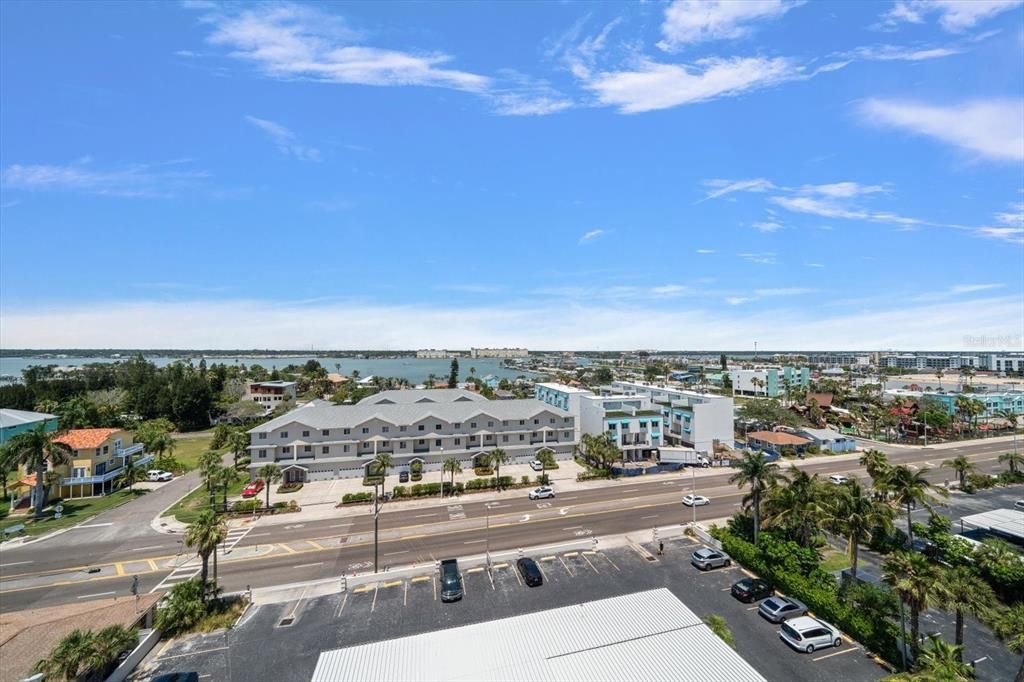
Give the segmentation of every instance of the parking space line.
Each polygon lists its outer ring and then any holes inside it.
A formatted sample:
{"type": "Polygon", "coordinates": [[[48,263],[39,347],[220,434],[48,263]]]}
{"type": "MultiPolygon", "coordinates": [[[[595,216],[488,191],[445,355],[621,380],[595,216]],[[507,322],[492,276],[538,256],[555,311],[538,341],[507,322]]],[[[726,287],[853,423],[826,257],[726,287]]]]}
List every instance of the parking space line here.
{"type": "Polygon", "coordinates": [[[437,599],[436,580],[433,579],[433,576],[431,576],[431,581],[433,592],[434,600],[436,601],[437,599]]]}
{"type": "Polygon", "coordinates": [[[559,557],[559,560],[567,572],[570,576],[571,577],[575,577],[575,575],[566,563],[562,558],[563,557],[559,557]]]}
{"type": "Polygon", "coordinates": [[[371,605],[371,613],[373,613],[375,606],[378,590],[379,592],[379,583],[375,583],[373,599],[371,605]]]}
{"type": "Polygon", "coordinates": [[[746,610],[750,611],[755,610],[760,608],[759,604],[754,606],[748,607],[746,610]]]}
{"type": "Polygon", "coordinates": [[[725,588],[720,588],[720,591],[730,591],[731,589],[731,587],[723,587],[725,588]]]}
{"type": "Polygon", "coordinates": [[[859,650],[853,646],[849,648],[831,653],[813,658],[812,661],[818,661],[859,650]]]}
{"type": "Polygon", "coordinates": [[[757,578],[757,575],[751,572],[744,568],[740,567],[741,572],[742,572],[749,577],[753,578],[757,578]]]}
{"type": "Polygon", "coordinates": [[[581,557],[585,560],[595,573],[599,573],[595,566],[593,564],[586,555],[585,552],[581,557]]]}
{"type": "Polygon", "coordinates": [[[606,554],[601,554],[601,556],[607,560],[617,572],[621,572],[621,570],[606,554]]]}
{"type": "Polygon", "coordinates": [[[409,582],[405,582],[404,585],[405,585],[404,589],[403,600],[403,607],[407,606],[407,599],[409,582]]]}
{"type": "Polygon", "coordinates": [[[343,598],[339,605],[339,607],[334,616],[336,619],[340,617],[342,613],[347,602],[347,596],[348,596],[347,592],[343,596],[343,598]]]}

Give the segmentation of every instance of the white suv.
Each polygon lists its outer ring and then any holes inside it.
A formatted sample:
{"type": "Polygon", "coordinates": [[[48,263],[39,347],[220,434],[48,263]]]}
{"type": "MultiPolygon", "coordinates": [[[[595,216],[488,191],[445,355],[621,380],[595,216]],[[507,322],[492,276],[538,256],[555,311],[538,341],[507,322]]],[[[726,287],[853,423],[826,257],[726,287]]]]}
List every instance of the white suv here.
{"type": "Polygon", "coordinates": [[[539,487],[529,492],[529,499],[533,500],[549,498],[555,498],[555,493],[551,487],[543,486],[545,487],[539,487]]]}
{"type": "Polygon", "coordinates": [[[155,469],[147,471],[147,480],[153,482],[164,482],[172,480],[173,476],[170,472],[155,469]]]}
{"type": "Polygon", "coordinates": [[[811,653],[817,649],[824,648],[830,646],[839,647],[842,643],[841,633],[833,626],[824,621],[807,616],[802,616],[783,623],[779,633],[780,638],[796,650],[811,653]]]}
{"type": "Polygon", "coordinates": [[[829,476],[829,481],[834,484],[839,485],[845,484],[850,480],[847,476],[840,474],[834,474],[829,476]]]}

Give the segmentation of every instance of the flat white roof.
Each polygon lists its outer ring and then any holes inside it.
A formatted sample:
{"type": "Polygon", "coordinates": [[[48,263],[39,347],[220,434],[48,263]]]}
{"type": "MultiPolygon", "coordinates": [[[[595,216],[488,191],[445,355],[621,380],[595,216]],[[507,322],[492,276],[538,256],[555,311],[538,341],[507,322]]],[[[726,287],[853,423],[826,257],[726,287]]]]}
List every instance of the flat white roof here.
{"type": "Polygon", "coordinates": [[[764,677],[721,640],[703,622],[665,587],[581,604],[321,653],[311,682],[334,682],[342,680],[406,681],[410,682],[507,681],[621,680],[643,682],[690,679],[714,682],[765,681],[764,677]]]}
{"type": "Polygon", "coordinates": [[[534,385],[537,386],[546,388],[569,394],[580,393],[591,393],[591,391],[555,382],[539,382],[534,385]]]}
{"type": "Polygon", "coordinates": [[[963,517],[960,521],[966,525],[986,529],[992,532],[1014,537],[1024,539],[1024,512],[1011,509],[998,509],[963,517]]]}

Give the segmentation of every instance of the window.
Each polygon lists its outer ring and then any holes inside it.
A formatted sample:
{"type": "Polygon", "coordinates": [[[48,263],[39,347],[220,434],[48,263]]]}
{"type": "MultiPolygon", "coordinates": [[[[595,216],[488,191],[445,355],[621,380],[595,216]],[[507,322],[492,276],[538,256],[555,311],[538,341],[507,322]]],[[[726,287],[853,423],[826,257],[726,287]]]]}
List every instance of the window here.
{"type": "Polygon", "coordinates": [[[343,431],[343,435],[349,435],[351,430],[348,428],[344,428],[343,431]]]}
{"type": "Polygon", "coordinates": [[[425,440],[423,439],[419,439],[418,442],[418,444],[422,446],[423,445],[425,444],[425,440]]]}
{"type": "Polygon", "coordinates": [[[563,437],[566,438],[571,438],[572,432],[570,431],[566,431],[564,432],[563,433],[563,437]]]}
{"type": "Polygon", "coordinates": [[[399,431],[401,432],[405,432],[407,429],[408,428],[404,425],[403,425],[399,427],[399,431]]]}
{"type": "Polygon", "coordinates": [[[304,452],[312,452],[312,447],[309,445],[305,445],[303,449],[304,452]]]}
{"type": "Polygon", "coordinates": [[[440,424],[436,424],[435,426],[435,430],[438,431],[439,431],[442,429],[442,425],[440,424]]]}
{"type": "Polygon", "coordinates": [[[519,425],[525,425],[525,420],[519,420],[519,425]]]}
{"type": "Polygon", "coordinates": [[[280,435],[281,438],[287,438],[288,436],[288,432],[286,431],[282,431],[280,435]]]}
{"type": "Polygon", "coordinates": [[[262,432],[258,434],[258,438],[261,440],[265,440],[267,437],[267,433],[263,432],[262,432]]]}
{"type": "Polygon", "coordinates": [[[459,438],[455,438],[454,441],[454,445],[460,445],[461,443],[461,439],[459,438]]]}
{"type": "Polygon", "coordinates": [[[322,454],[329,454],[329,446],[322,446],[322,454]]]}
{"type": "Polygon", "coordinates": [[[503,435],[502,437],[502,441],[504,442],[508,442],[509,438],[509,436],[507,435],[503,435]]]}
{"type": "Polygon", "coordinates": [[[389,432],[389,426],[383,426],[382,428],[382,432],[387,433],[389,432]]]}
{"type": "Polygon", "coordinates": [[[452,427],[456,429],[461,428],[462,424],[460,423],[454,423],[452,427]]]}
{"type": "Polygon", "coordinates": [[[477,423],[475,422],[471,422],[470,427],[473,428],[477,428],[477,423]]]}
{"type": "Polygon", "coordinates": [[[534,419],[533,422],[536,426],[537,425],[540,423],[539,419],[534,419]]]}
{"type": "Polygon", "coordinates": [[[103,448],[103,454],[105,455],[109,453],[109,447],[108,445],[104,445],[103,448]]]}
{"type": "Polygon", "coordinates": [[[424,431],[425,429],[425,425],[420,424],[417,428],[418,428],[418,431],[424,431]]]}
{"type": "Polygon", "coordinates": [[[369,428],[367,427],[363,427],[360,431],[364,434],[368,434],[369,432],[369,428]]]}
{"type": "Polygon", "coordinates": [[[563,420],[565,424],[569,424],[572,422],[572,418],[568,417],[567,417],[563,420]]]}
{"type": "Polygon", "coordinates": [[[326,430],[322,430],[322,436],[324,436],[325,437],[330,435],[330,430],[324,429],[326,430]]]}
{"type": "Polygon", "coordinates": [[[343,448],[343,452],[347,453],[349,450],[350,446],[348,445],[344,445],[343,448]]]}
{"type": "Polygon", "coordinates": [[[302,432],[302,436],[305,437],[309,437],[311,431],[305,430],[303,431],[302,432]]]}
{"type": "Polygon", "coordinates": [[[443,442],[439,439],[436,439],[435,442],[435,446],[437,447],[441,447],[442,443],[443,442]]]}
{"type": "Polygon", "coordinates": [[[556,418],[550,418],[549,422],[550,424],[554,424],[556,420],[554,419],[556,418]]]}
{"type": "Polygon", "coordinates": [[[407,444],[405,441],[401,441],[403,442],[400,442],[399,447],[401,449],[406,449],[407,444]]]}
{"type": "Polygon", "coordinates": [[[492,427],[494,426],[494,422],[492,421],[488,421],[487,423],[488,427],[492,427]]]}
{"type": "Polygon", "coordinates": [[[265,458],[266,456],[266,451],[265,449],[261,449],[257,452],[259,452],[259,457],[261,458],[265,458]]]}
{"type": "Polygon", "coordinates": [[[290,454],[291,450],[291,446],[286,446],[282,448],[282,453],[285,454],[290,454]]]}
{"type": "Polygon", "coordinates": [[[525,438],[524,434],[519,434],[519,440],[521,441],[525,440],[525,438]]]}
{"type": "Polygon", "coordinates": [[[76,467],[73,469],[72,478],[83,478],[87,476],[87,467],[76,467]]]}

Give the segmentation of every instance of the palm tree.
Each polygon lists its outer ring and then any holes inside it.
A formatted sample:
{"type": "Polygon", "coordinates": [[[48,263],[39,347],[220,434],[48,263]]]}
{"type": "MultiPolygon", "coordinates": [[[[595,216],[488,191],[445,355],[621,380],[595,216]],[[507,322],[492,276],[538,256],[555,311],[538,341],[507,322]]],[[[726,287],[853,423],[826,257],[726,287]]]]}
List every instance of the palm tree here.
{"type": "Polygon", "coordinates": [[[938,387],[940,391],[942,387],[941,381],[945,374],[942,369],[938,369],[935,371],[935,375],[938,381],[938,387]]]}
{"type": "Polygon", "coordinates": [[[938,636],[934,634],[929,634],[918,661],[918,670],[910,677],[916,682],[972,682],[975,678],[973,672],[970,667],[962,663],[963,646],[950,644],[944,641],[938,636]]]}
{"type": "MultiPolygon", "coordinates": [[[[1009,648],[1019,654],[1024,654],[1024,602],[1020,602],[1000,612],[995,619],[995,632],[1003,640],[1009,648]]],[[[1022,658],[1021,664],[1015,677],[1015,682],[1024,682],[1024,658],[1022,658]]]]}
{"type": "Polygon", "coordinates": [[[206,486],[212,505],[214,498],[214,489],[219,471],[222,465],[222,457],[218,452],[212,451],[207,451],[202,453],[198,459],[197,467],[206,486]]]}
{"type": "Polygon", "coordinates": [[[941,466],[953,469],[957,474],[961,490],[964,486],[966,477],[968,473],[976,469],[976,465],[972,464],[965,456],[961,455],[954,458],[943,461],[941,466]]]}
{"type": "Polygon", "coordinates": [[[818,533],[819,522],[827,517],[824,501],[824,492],[817,474],[810,475],[794,466],[790,466],[789,478],[780,474],[779,479],[788,483],[784,485],[777,485],[768,490],[764,502],[764,525],[769,526],[782,526],[790,529],[798,544],[807,547],[811,545],[811,540],[818,533]]]}
{"type": "Polygon", "coordinates": [[[1009,452],[998,456],[998,461],[1001,463],[1006,463],[1009,465],[1009,469],[1012,474],[1017,474],[1017,466],[1024,466],[1024,454],[1016,452],[1009,452]]]}
{"type": "Polygon", "coordinates": [[[77,679],[88,658],[92,644],[93,634],[89,631],[75,629],[60,640],[47,657],[37,662],[33,669],[36,672],[66,680],[73,681],[77,679]]]}
{"type": "MultiPolygon", "coordinates": [[[[204,587],[208,585],[209,565],[210,555],[215,553],[217,546],[227,537],[227,527],[223,520],[211,509],[204,509],[199,514],[195,521],[187,527],[184,537],[185,545],[191,548],[195,548],[202,562],[201,577],[201,582],[204,587]]],[[[216,575],[214,581],[214,589],[216,589],[216,575]]]]}
{"type": "Polygon", "coordinates": [[[746,452],[744,457],[733,465],[739,470],[729,478],[729,482],[734,483],[741,488],[749,484],[750,491],[743,499],[743,505],[752,507],[754,519],[754,543],[757,544],[761,517],[761,501],[763,494],[773,486],[779,479],[781,475],[777,464],[768,462],[760,452],[746,452]]]}
{"type": "Polygon", "coordinates": [[[919,504],[932,511],[932,503],[937,499],[929,492],[934,490],[944,495],[948,494],[944,489],[936,487],[923,476],[930,469],[926,467],[915,471],[904,465],[897,465],[890,470],[883,483],[884,489],[892,494],[894,503],[898,506],[905,507],[907,516],[907,527],[909,543],[913,544],[913,532],[911,515],[913,508],[919,504]]]}
{"type": "Polygon", "coordinates": [[[145,445],[147,450],[155,453],[157,458],[162,458],[164,452],[173,453],[176,446],[176,441],[167,431],[160,431],[151,438],[145,445]]]}
{"type": "Polygon", "coordinates": [[[883,572],[883,581],[890,585],[902,600],[910,609],[911,637],[911,648],[914,660],[918,659],[919,647],[920,613],[930,608],[940,595],[943,576],[938,567],[921,554],[913,552],[899,551],[885,559],[882,566],[883,572]]]}
{"type": "MultiPolygon", "coordinates": [[[[452,456],[447,458],[443,463],[442,468],[442,478],[446,472],[451,472],[451,488],[454,492],[454,474],[462,472],[460,461],[455,457],[452,456]]],[[[443,494],[443,484],[442,486],[442,496],[443,494]]]]}
{"type": "Polygon", "coordinates": [[[47,470],[44,475],[44,483],[46,492],[48,497],[52,496],[54,488],[58,488],[58,493],[60,484],[64,478],[59,472],[52,470],[47,470]]]}
{"type": "Polygon", "coordinates": [[[131,456],[125,457],[122,471],[118,478],[119,485],[123,485],[128,484],[129,492],[133,492],[134,483],[142,479],[142,472],[137,467],[134,460],[131,456]]]}
{"type": "MultiPolygon", "coordinates": [[[[972,569],[965,566],[958,566],[947,571],[943,581],[944,587],[940,600],[943,607],[955,611],[955,644],[962,649],[963,644],[964,616],[968,614],[978,617],[989,614],[993,604],[998,603],[992,588],[972,569]]],[[[962,661],[962,657],[957,658],[962,661]]]]}
{"type": "Polygon", "coordinates": [[[138,636],[135,630],[121,625],[113,625],[102,629],[92,635],[91,645],[86,662],[93,671],[103,672],[116,662],[123,653],[132,649],[138,642],[138,636]]]}
{"type": "Polygon", "coordinates": [[[281,480],[282,474],[280,466],[275,463],[268,463],[259,469],[257,473],[258,477],[264,480],[266,496],[266,507],[270,509],[270,488],[272,484],[281,480]]]}
{"type": "Polygon", "coordinates": [[[1006,567],[1015,565],[1019,560],[1019,554],[1005,541],[995,538],[990,538],[983,541],[981,546],[975,549],[973,556],[978,566],[988,573],[998,573],[1004,571],[1006,567]]]}
{"type": "Polygon", "coordinates": [[[222,487],[222,492],[223,496],[222,501],[223,509],[227,511],[227,497],[230,486],[242,479],[243,475],[233,467],[223,466],[218,468],[216,475],[216,484],[222,487]]]}
{"type": "Polygon", "coordinates": [[[193,578],[174,585],[161,602],[161,606],[156,615],[156,626],[166,635],[172,635],[180,631],[186,631],[201,620],[205,613],[205,599],[206,591],[199,579],[193,578]]]}
{"type": "Polygon", "coordinates": [[[546,485],[549,481],[545,470],[556,467],[554,451],[548,448],[543,448],[536,453],[536,458],[541,464],[541,475],[540,477],[542,485],[546,485]]]}
{"type": "Polygon", "coordinates": [[[10,473],[17,470],[17,464],[14,459],[11,449],[6,445],[0,445],[0,485],[2,485],[2,498],[7,500],[8,494],[7,480],[10,473]]]}
{"type": "Polygon", "coordinates": [[[382,477],[382,479],[387,477],[387,470],[393,466],[393,461],[392,457],[389,453],[381,452],[376,455],[370,463],[370,466],[374,473],[373,475],[382,477]]]}
{"type": "Polygon", "coordinates": [[[487,457],[489,465],[493,467],[495,472],[495,487],[500,490],[500,468],[502,464],[507,464],[511,462],[511,458],[503,448],[495,448],[487,457]]]}
{"type": "Polygon", "coordinates": [[[859,458],[859,464],[865,467],[867,472],[874,482],[884,478],[887,474],[889,470],[889,466],[886,454],[876,449],[869,449],[859,458]]]}
{"type": "Polygon", "coordinates": [[[229,435],[226,443],[228,450],[232,453],[233,459],[233,465],[237,470],[239,456],[247,452],[250,442],[249,436],[245,432],[236,430],[229,435]]]}
{"type": "Polygon", "coordinates": [[[45,425],[41,423],[34,429],[15,435],[8,443],[9,456],[14,463],[24,466],[27,471],[35,471],[35,483],[32,494],[35,519],[41,519],[46,502],[46,486],[43,475],[48,465],[53,468],[67,464],[72,457],[72,447],[56,439],[59,435],[45,430],[45,425]]]}
{"type": "Polygon", "coordinates": [[[839,487],[830,510],[829,525],[846,538],[848,544],[847,552],[850,563],[850,574],[856,580],[859,552],[859,544],[863,541],[871,541],[874,530],[879,529],[889,533],[892,528],[893,509],[866,495],[858,481],[851,481],[839,487]]]}

